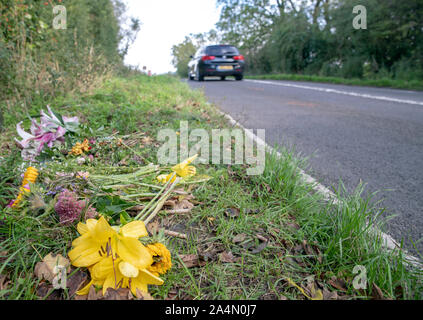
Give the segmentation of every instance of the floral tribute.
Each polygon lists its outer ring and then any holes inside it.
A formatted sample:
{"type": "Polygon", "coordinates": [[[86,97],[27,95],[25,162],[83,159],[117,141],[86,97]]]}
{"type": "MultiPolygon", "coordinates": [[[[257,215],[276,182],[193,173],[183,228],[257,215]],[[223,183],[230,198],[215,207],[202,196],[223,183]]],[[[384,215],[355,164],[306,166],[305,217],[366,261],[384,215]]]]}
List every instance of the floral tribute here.
{"type": "Polygon", "coordinates": [[[111,227],[104,217],[97,220],[90,219],[83,223],[79,223],[77,228],[81,236],[73,241],[73,248],[68,254],[72,264],[77,267],[87,267],[91,275],[91,281],[83,288],[76,293],[80,295],[88,294],[91,285],[100,286],[105,294],[108,288],[118,289],[123,288],[129,288],[133,294],[137,295],[137,290],[148,293],[148,284],[159,285],[163,284],[163,280],[157,276],[164,273],[171,267],[170,254],[164,244],[156,244],[146,247],[138,239],[149,236],[143,221],[133,221],[122,227],[111,227]],[[162,258],[156,263],[157,257],[162,258]]]}
{"type": "MultiPolygon", "coordinates": [[[[140,154],[131,147],[146,137],[141,133],[120,137],[116,134],[99,136],[103,129],[94,130],[79,123],[78,117],[64,117],[47,106],[47,112],[42,110],[39,122],[32,119],[29,133],[22,128],[23,122],[18,123],[17,132],[21,139],[15,139],[22,152],[22,158],[26,167],[18,194],[5,209],[4,221],[13,221],[14,216],[19,218],[32,216],[47,229],[54,229],[54,236],[61,239],[64,234],[71,243],[68,253],[69,260],[61,257],[71,265],[90,275],[88,283],[81,283],[78,287],[77,295],[89,295],[93,286],[97,289],[101,288],[103,298],[108,299],[108,289],[125,290],[138,297],[140,293],[148,293],[149,286],[164,284],[162,277],[172,268],[172,256],[165,244],[165,231],[149,235],[146,227],[158,214],[169,199],[179,199],[175,189],[182,184],[193,184],[209,180],[208,176],[198,176],[196,167],[192,165],[199,155],[191,157],[172,167],[170,171],[145,160],[140,154]],[[132,154],[134,160],[132,165],[126,163],[132,154]],[[127,152],[120,159],[119,155],[122,149],[127,152]],[[25,162],[37,162],[37,168],[29,164],[25,162]],[[79,234],[76,239],[74,235],[75,227],[79,234]],[[140,166],[140,161],[148,164],[140,166]]],[[[38,276],[44,278],[48,265],[38,269],[38,276]]],[[[55,275],[51,275],[46,281],[53,279],[55,275]]],[[[48,268],[53,273],[54,268],[48,268]]]]}

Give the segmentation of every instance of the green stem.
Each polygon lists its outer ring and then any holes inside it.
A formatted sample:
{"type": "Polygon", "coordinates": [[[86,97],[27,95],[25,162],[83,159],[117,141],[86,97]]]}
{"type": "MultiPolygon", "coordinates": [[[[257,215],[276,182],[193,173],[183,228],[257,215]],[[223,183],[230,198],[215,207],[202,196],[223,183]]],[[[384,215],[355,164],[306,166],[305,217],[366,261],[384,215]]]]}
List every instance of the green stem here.
{"type": "Polygon", "coordinates": [[[170,183],[170,182],[176,174],[175,172],[166,184],[165,184],[157,194],[145,207],[135,218],[134,220],[143,220],[140,218],[142,218],[150,212],[146,212],[160,196],[170,183]]]}
{"type": "Polygon", "coordinates": [[[172,184],[172,185],[163,196],[161,200],[157,203],[157,205],[154,210],[145,220],[143,219],[146,226],[152,219],[153,219],[162,208],[167,199],[171,196],[173,190],[177,184],[177,182],[176,182],[172,184]]]}

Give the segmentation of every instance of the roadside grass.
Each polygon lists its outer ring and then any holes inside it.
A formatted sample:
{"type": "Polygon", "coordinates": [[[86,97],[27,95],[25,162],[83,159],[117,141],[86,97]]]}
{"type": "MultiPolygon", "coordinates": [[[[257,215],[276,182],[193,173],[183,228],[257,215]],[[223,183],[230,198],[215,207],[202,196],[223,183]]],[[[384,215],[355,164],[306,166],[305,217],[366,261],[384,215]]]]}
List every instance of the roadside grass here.
{"type": "Polygon", "coordinates": [[[246,75],[245,78],[248,79],[273,80],[303,81],[326,83],[338,84],[351,85],[362,86],[381,87],[385,87],[398,89],[419,90],[423,90],[423,81],[413,80],[408,81],[404,80],[397,80],[388,78],[374,79],[349,79],[338,77],[331,77],[312,75],[288,74],[266,74],[264,75],[246,75]]]}
{"type": "MultiPolygon", "coordinates": [[[[380,211],[370,204],[370,198],[362,198],[360,185],[352,195],[340,190],[338,203],[327,202],[300,178],[298,168],[307,169],[307,162],[290,150],[279,148],[282,155],[281,160],[274,154],[267,154],[264,174],[256,176],[247,176],[245,165],[197,165],[199,173],[211,176],[212,180],[189,187],[196,205],[189,213],[177,214],[162,210],[153,222],[168,230],[187,235],[187,239],[167,236],[166,243],[172,252],[173,268],[163,277],[165,284],[149,288],[156,299],[295,299],[319,298],[319,291],[323,298],[353,299],[364,298],[423,299],[422,270],[406,265],[400,251],[390,252],[383,249],[380,237],[366,231],[372,224],[381,227],[378,217],[380,211]],[[353,289],[354,269],[359,264],[366,268],[367,284],[364,290],[353,289]],[[187,255],[194,257],[190,266],[187,255]]],[[[128,78],[114,78],[92,94],[62,97],[48,103],[63,114],[77,114],[94,132],[107,132],[134,142],[132,146],[106,149],[104,156],[97,160],[96,166],[135,166],[157,161],[156,155],[159,144],[156,140],[158,130],[165,128],[179,129],[180,121],[188,120],[190,129],[201,128],[207,129],[230,128],[224,119],[199,91],[194,91],[176,78],[139,76],[128,78]]],[[[38,299],[36,287],[40,284],[33,273],[35,264],[51,251],[66,256],[72,241],[78,235],[75,227],[67,228],[60,227],[52,207],[38,213],[31,209],[7,218],[11,224],[0,223],[0,274],[5,276],[0,293],[0,299],[38,299]]],[[[15,123],[23,119],[10,118],[6,118],[7,130],[0,138],[0,194],[2,207],[16,195],[21,165],[19,152],[12,141],[15,123]]],[[[30,114],[35,115],[44,104],[33,104],[30,114]]],[[[75,163],[69,163],[69,171],[76,169],[75,163]]]]}

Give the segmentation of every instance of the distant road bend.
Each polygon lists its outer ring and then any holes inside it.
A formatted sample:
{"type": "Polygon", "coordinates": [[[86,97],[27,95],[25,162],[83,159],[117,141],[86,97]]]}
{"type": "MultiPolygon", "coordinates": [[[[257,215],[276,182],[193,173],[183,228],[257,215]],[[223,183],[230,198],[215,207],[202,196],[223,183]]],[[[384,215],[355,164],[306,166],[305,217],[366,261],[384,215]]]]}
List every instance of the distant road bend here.
{"type": "Polygon", "coordinates": [[[406,248],[413,252],[410,239],[415,243],[418,251],[423,252],[423,242],[416,242],[423,237],[423,92],[412,91],[303,82],[250,80],[238,81],[222,81],[211,80],[203,82],[189,81],[190,87],[203,89],[208,99],[245,126],[248,129],[266,129],[266,142],[271,145],[281,144],[294,147],[303,155],[310,156],[311,174],[326,187],[337,186],[340,178],[349,190],[353,190],[361,180],[367,184],[367,192],[381,190],[379,196],[384,198],[383,206],[387,208],[384,216],[398,215],[389,222],[386,231],[398,241],[404,238],[406,248]]]}

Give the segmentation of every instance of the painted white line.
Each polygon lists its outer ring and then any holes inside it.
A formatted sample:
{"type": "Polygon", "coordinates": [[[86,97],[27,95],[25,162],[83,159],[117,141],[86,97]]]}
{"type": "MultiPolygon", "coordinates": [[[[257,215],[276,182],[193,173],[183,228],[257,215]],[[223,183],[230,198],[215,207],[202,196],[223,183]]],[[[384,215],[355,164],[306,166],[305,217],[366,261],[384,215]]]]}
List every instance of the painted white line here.
{"type": "Polygon", "coordinates": [[[384,96],[373,95],[367,94],[363,94],[350,91],[346,91],[334,89],[319,87],[314,87],[310,86],[293,84],[281,82],[274,82],[262,80],[258,80],[246,79],[245,81],[253,82],[257,83],[274,85],[279,86],[290,87],[311,90],[323,92],[347,95],[357,97],[386,101],[406,104],[419,105],[423,106],[423,102],[419,101],[411,100],[398,99],[384,96]]]}
{"type": "MultiPolygon", "coordinates": [[[[372,226],[370,230],[376,234],[381,236],[384,246],[390,250],[399,249],[403,251],[404,255],[404,260],[410,264],[416,266],[414,267],[423,268],[423,266],[420,259],[409,254],[405,249],[401,249],[400,245],[389,235],[380,231],[376,228],[372,226]]],[[[312,185],[314,190],[324,196],[326,201],[332,200],[334,204],[338,204],[340,200],[336,195],[326,187],[319,183],[317,180],[306,173],[301,169],[299,169],[300,175],[306,183],[312,185]]],[[[260,138],[254,134],[251,130],[245,128],[242,124],[238,122],[229,115],[220,110],[216,108],[216,110],[226,118],[233,126],[237,126],[243,129],[247,136],[254,141],[259,145],[263,146],[270,152],[274,152],[279,158],[283,158],[282,157],[281,153],[276,150],[260,138]]]]}

